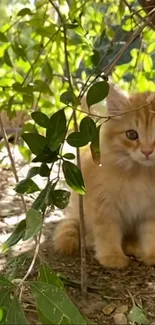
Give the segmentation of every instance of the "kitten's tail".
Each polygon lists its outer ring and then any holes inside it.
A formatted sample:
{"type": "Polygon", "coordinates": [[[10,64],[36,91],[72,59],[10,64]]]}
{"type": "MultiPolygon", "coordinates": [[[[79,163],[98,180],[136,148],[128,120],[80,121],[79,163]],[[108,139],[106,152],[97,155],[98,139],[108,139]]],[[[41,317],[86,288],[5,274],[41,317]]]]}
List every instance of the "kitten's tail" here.
{"type": "Polygon", "coordinates": [[[68,218],[69,219],[62,220],[57,226],[53,236],[53,243],[54,249],[60,253],[60,254],[71,255],[78,251],[79,251],[80,244],[79,242],[80,238],[79,233],[79,220],[75,218],[74,219],[68,218]]]}

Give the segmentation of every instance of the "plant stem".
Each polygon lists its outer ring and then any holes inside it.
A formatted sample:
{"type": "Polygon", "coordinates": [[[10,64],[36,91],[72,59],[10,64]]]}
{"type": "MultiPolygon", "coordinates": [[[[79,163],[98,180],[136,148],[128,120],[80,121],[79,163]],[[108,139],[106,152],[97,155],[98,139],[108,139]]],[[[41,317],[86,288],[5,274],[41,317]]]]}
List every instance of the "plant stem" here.
{"type": "MultiPolygon", "coordinates": [[[[79,195],[79,206],[80,226],[80,232],[81,262],[81,290],[83,295],[86,296],[87,290],[87,283],[86,262],[86,255],[85,234],[85,228],[84,215],[84,211],[83,196],[79,195]]],[[[49,0],[52,5],[55,9],[60,19],[61,23],[63,27],[64,37],[64,48],[65,60],[67,76],[70,90],[71,90],[73,94],[73,87],[71,78],[69,62],[68,57],[69,56],[67,48],[67,35],[66,22],[63,18],[59,9],[55,3],[51,0],[49,0]]],[[[76,107],[73,107],[73,118],[75,131],[77,131],[78,127],[76,115],[76,107]]],[[[81,164],[80,153],[79,148],[76,149],[77,157],[77,165],[80,170],[81,170],[81,164]]]]}
{"type": "MultiPolygon", "coordinates": [[[[15,163],[12,155],[9,143],[5,129],[3,125],[2,119],[0,115],[0,125],[2,133],[3,139],[4,137],[5,145],[7,150],[11,165],[14,176],[16,183],[20,182],[19,181],[18,175],[16,169],[15,163]]],[[[25,201],[23,195],[21,195],[21,198],[23,206],[25,213],[27,212],[26,202],[25,201]]]]}

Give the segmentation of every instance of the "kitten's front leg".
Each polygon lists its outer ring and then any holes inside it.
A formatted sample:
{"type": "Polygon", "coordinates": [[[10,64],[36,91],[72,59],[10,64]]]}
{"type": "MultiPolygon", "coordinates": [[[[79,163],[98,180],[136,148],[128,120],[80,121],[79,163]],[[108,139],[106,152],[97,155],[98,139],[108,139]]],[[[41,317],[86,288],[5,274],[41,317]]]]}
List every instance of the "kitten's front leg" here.
{"type": "Polygon", "coordinates": [[[94,237],[95,245],[96,257],[100,264],[101,264],[106,267],[112,268],[116,268],[120,269],[126,267],[128,264],[130,259],[125,255],[122,249],[122,234],[120,222],[119,220],[115,218],[111,218],[107,215],[103,218],[98,218],[95,222],[93,232],[94,230],[94,237]]]}
{"type": "Polygon", "coordinates": [[[142,261],[148,265],[155,265],[155,218],[153,219],[146,218],[148,219],[142,223],[140,229],[140,238],[142,253],[142,261]]]}

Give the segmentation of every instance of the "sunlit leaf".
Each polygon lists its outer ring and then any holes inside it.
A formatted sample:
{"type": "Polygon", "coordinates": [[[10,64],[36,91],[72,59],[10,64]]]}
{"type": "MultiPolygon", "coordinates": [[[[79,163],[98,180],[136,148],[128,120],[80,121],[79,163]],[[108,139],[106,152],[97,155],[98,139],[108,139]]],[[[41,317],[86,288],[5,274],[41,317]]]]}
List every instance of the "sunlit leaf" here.
{"type": "Polygon", "coordinates": [[[149,72],[152,71],[153,67],[153,63],[152,59],[150,55],[145,54],[143,64],[144,70],[145,72],[149,72]]]}
{"type": "Polygon", "coordinates": [[[26,229],[25,234],[23,240],[27,240],[36,235],[41,229],[43,221],[40,212],[32,208],[30,209],[29,209],[26,215],[26,229]]]}
{"type": "Polygon", "coordinates": [[[93,84],[89,89],[86,98],[88,107],[90,107],[92,105],[101,101],[106,97],[107,97],[109,90],[109,84],[105,81],[100,81],[93,84]]]}
{"type": "Polygon", "coordinates": [[[63,168],[63,172],[65,177],[65,179],[67,183],[73,190],[82,195],[84,195],[86,191],[85,187],[84,182],[81,171],[79,169],[76,165],[68,161],[63,161],[62,168],[63,168]]]}
{"type": "Polygon", "coordinates": [[[4,315],[4,312],[2,307],[0,307],[0,324],[2,320],[4,315]]]}
{"type": "Polygon", "coordinates": [[[20,194],[28,194],[33,193],[37,191],[41,191],[40,190],[38,186],[32,179],[28,178],[27,178],[23,180],[18,183],[15,188],[15,191],[20,194]]]}

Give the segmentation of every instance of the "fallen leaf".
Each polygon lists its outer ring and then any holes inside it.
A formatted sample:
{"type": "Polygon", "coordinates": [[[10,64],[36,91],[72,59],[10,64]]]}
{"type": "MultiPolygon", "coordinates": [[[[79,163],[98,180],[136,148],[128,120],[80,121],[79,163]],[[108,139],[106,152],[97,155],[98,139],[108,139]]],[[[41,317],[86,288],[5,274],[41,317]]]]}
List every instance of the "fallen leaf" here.
{"type": "Polygon", "coordinates": [[[106,305],[102,310],[105,315],[109,315],[115,310],[116,306],[114,303],[110,303],[106,305]]]}
{"type": "Polygon", "coordinates": [[[114,321],[116,325],[126,325],[127,324],[127,320],[126,316],[122,313],[116,313],[114,316],[114,321]]]}
{"type": "Polygon", "coordinates": [[[121,305],[117,307],[115,311],[117,313],[123,313],[123,314],[127,312],[128,310],[128,305],[121,305]]]}

